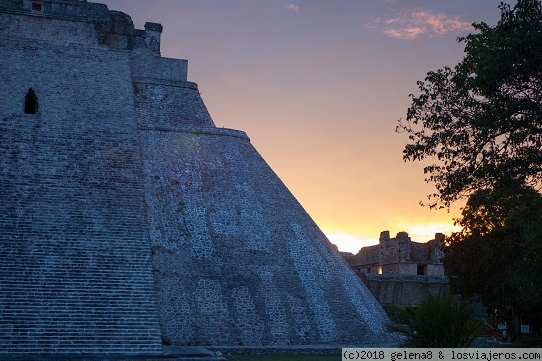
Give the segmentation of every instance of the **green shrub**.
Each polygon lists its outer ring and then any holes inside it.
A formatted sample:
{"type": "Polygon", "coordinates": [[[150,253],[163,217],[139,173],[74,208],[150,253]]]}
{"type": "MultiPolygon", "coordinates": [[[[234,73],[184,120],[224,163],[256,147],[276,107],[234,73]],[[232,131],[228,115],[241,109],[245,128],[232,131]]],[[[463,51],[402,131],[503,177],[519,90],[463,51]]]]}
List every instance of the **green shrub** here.
{"type": "Polygon", "coordinates": [[[519,340],[513,343],[512,347],[523,348],[538,348],[542,347],[542,336],[538,335],[526,335],[528,336],[524,336],[519,340]]]}
{"type": "Polygon", "coordinates": [[[468,347],[476,337],[477,327],[475,323],[471,318],[472,312],[469,306],[465,304],[456,302],[449,298],[437,298],[429,296],[418,308],[409,307],[397,310],[395,314],[391,316],[392,322],[388,327],[390,331],[396,332],[404,336],[403,347],[429,348],[449,348],[468,347]]]}

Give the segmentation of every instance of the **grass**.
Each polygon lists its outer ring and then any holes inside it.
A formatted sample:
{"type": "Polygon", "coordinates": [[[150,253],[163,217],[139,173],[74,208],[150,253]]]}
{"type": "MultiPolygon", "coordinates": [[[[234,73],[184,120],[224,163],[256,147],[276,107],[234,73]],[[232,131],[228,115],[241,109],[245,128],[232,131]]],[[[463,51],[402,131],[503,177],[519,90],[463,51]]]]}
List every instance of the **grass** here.
{"type": "Polygon", "coordinates": [[[294,355],[290,356],[286,355],[231,355],[226,357],[228,361],[339,361],[342,359],[340,355],[333,356],[323,355],[294,355]]]}

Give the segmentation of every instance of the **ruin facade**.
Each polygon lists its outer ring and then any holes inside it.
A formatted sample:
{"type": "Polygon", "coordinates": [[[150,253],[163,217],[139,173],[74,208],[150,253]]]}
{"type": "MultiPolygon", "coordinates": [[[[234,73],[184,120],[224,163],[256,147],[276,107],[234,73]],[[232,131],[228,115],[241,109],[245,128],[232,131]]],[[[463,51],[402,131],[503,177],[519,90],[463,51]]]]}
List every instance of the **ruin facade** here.
{"type": "Polygon", "coordinates": [[[361,248],[357,255],[343,253],[343,257],[356,272],[382,305],[393,305],[412,306],[420,304],[428,295],[439,296],[447,296],[449,292],[448,281],[444,274],[444,267],[442,261],[442,247],[444,243],[444,234],[436,233],[435,238],[425,243],[413,242],[406,232],[399,232],[394,238],[390,238],[389,231],[385,231],[380,234],[379,244],[361,248]]]}
{"type": "Polygon", "coordinates": [[[148,22],[143,30],[135,29],[130,16],[84,0],[0,0],[0,262],[0,356],[21,354],[162,355],[164,345],[240,345],[381,344],[391,340],[384,327],[388,319],[383,309],[256,150],[244,132],[216,127],[202,100],[196,84],[187,80],[187,61],[160,56],[161,24],[148,22]]]}
{"type": "Polygon", "coordinates": [[[440,233],[435,234],[435,238],[425,243],[413,242],[406,232],[399,232],[394,238],[390,238],[389,231],[385,231],[380,233],[379,244],[361,248],[359,252],[355,255],[350,255],[346,254],[345,257],[352,268],[361,273],[374,274],[422,275],[425,276],[444,276],[444,269],[442,261],[442,252],[441,248],[444,243],[444,235],[440,233]]]}

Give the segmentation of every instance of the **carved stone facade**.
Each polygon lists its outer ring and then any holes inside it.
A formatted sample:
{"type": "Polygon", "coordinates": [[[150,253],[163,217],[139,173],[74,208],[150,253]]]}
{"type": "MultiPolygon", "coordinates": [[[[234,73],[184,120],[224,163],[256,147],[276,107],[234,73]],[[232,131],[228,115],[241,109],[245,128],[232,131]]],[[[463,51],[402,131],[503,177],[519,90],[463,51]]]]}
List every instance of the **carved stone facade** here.
{"type": "Polygon", "coordinates": [[[444,235],[439,233],[436,234],[434,239],[424,243],[420,243],[412,242],[410,238],[406,232],[399,232],[395,238],[390,238],[389,231],[385,231],[380,234],[379,244],[362,248],[356,255],[344,254],[345,258],[353,269],[360,273],[377,274],[415,275],[434,276],[444,276],[444,268],[442,262],[442,254],[441,247],[444,241],[444,235]]]}
{"type": "Polygon", "coordinates": [[[444,234],[437,233],[434,239],[424,243],[413,243],[406,232],[399,232],[395,238],[390,238],[389,231],[385,231],[380,234],[379,244],[363,248],[355,255],[343,252],[343,257],[358,274],[382,305],[416,305],[422,302],[427,295],[442,296],[449,294],[448,280],[444,275],[441,247],[444,241],[444,234]]]}

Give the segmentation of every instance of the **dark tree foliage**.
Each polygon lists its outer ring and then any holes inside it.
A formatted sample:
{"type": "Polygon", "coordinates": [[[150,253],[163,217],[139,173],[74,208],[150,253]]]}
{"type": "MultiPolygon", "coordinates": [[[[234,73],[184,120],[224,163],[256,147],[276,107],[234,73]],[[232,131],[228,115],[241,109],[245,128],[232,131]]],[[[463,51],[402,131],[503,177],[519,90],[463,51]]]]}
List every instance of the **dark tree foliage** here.
{"type": "Polygon", "coordinates": [[[493,27],[483,23],[473,24],[476,32],[458,40],[465,44],[465,55],[462,61],[453,68],[446,67],[428,73],[424,81],[418,82],[420,96],[411,95],[412,101],[405,120],[400,120],[396,131],[408,134],[409,141],[403,152],[404,161],[435,159],[434,163],[425,167],[426,181],[435,185],[437,191],[429,197],[428,206],[446,208],[459,199],[469,198],[457,223],[463,230],[447,238],[444,256],[445,270],[453,289],[464,296],[478,296],[491,312],[496,311],[500,319],[513,319],[517,329],[520,320],[530,322],[539,329],[542,324],[542,197],[538,191],[542,185],[542,0],[519,0],[513,8],[504,3],[500,3],[501,20],[493,27]]]}
{"type": "Polygon", "coordinates": [[[515,319],[517,325],[520,319],[525,323],[531,323],[537,331],[542,325],[542,196],[532,188],[518,187],[511,188],[477,191],[472,195],[463,210],[461,219],[457,222],[463,227],[461,232],[455,233],[448,237],[443,261],[452,289],[466,297],[479,297],[491,312],[497,311],[497,317],[502,320],[515,319]]]}
{"type": "Polygon", "coordinates": [[[539,0],[519,0],[514,8],[501,2],[501,20],[493,27],[483,23],[472,24],[477,32],[457,40],[465,43],[465,55],[463,60],[453,68],[446,67],[428,73],[424,81],[417,82],[421,93],[418,97],[411,94],[412,104],[408,110],[406,120],[400,120],[396,131],[407,133],[411,142],[403,149],[404,160],[422,160],[435,157],[439,162],[424,167],[426,181],[435,185],[437,192],[429,196],[429,207],[448,207],[456,200],[465,198],[478,189],[494,188],[497,183],[504,181],[539,186],[542,182],[542,6],[539,0]]]}
{"type": "MultiPolygon", "coordinates": [[[[510,188],[490,190],[485,189],[475,192],[469,199],[457,223],[462,226],[462,230],[447,237],[443,263],[452,289],[468,297],[478,295],[485,305],[494,310],[518,310],[523,302],[519,286],[530,277],[541,277],[540,273],[541,267],[530,261],[531,257],[539,260],[542,232],[542,198],[538,192],[531,188],[518,188],[511,192],[510,188]],[[516,278],[520,273],[525,273],[520,281],[516,278]],[[524,214],[530,215],[523,219],[524,214]]],[[[530,290],[534,291],[533,282],[528,282],[530,290]]]]}
{"type": "Polygon", "coordinates": [[[518,257],[513,260],[511,266],[506,267],[506,279],[509,284],[513,285],[516,296],[519,301],[515,309],[519,315],[523,317],[527,324],[532,322],[538,331],[542,331],[542,199],[540,197],[526,205],[521,206],[512,213],[507,220],[503,238],[514,244],[516,249],[519,249],[518,257]]]}

